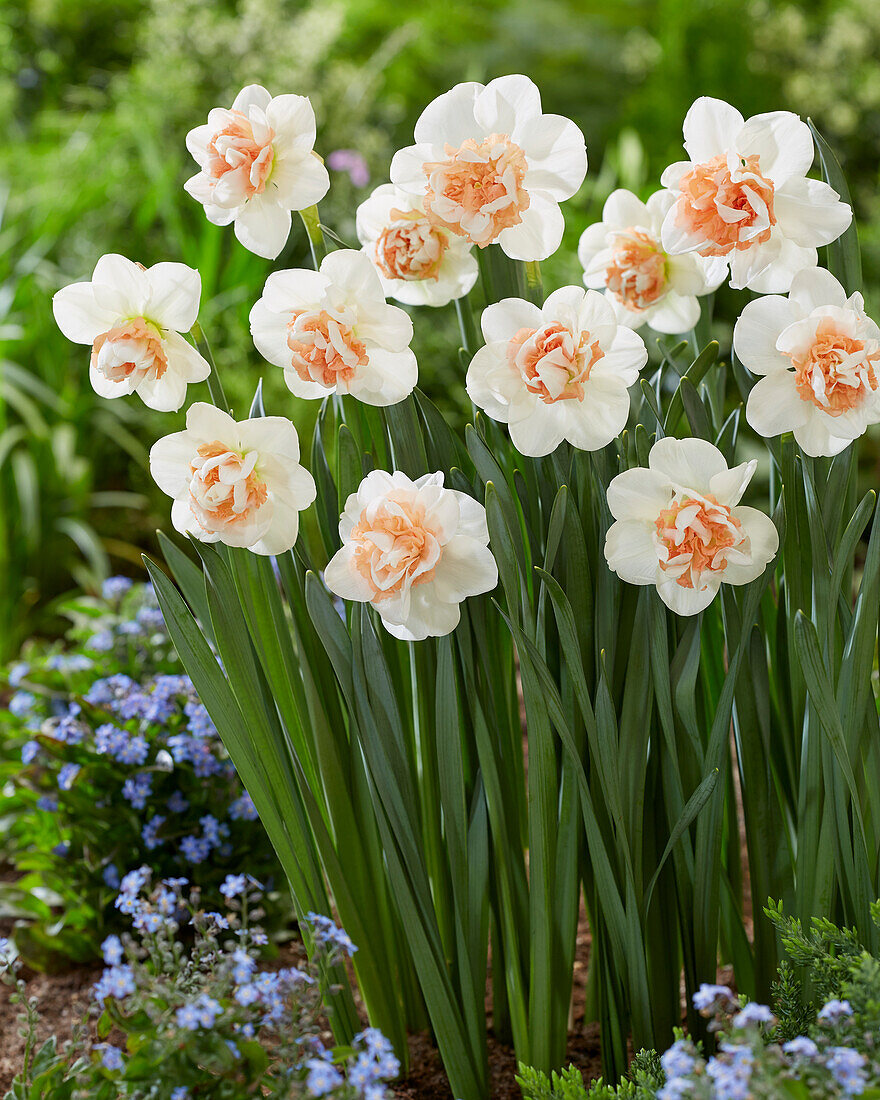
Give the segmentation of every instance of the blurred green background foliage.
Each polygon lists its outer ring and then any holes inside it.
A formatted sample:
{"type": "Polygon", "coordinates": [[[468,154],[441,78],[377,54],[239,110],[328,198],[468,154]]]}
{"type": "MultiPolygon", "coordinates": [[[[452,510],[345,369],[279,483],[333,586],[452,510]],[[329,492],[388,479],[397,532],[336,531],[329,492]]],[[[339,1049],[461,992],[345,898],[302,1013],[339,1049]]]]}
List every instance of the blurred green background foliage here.
{"type": "MultiPolygon", "coordinates": [[[[548,288],[581,280],[575,252],[578,237],[616,185],[650,194],[665,164],[680,157],[682,119],[693,98],[705,93],[728,99],[746,115],[786,108],[812,117],[838,151],[852,188],[860,222],[868,301],[876,316],[880,278],[880,64],[880,7],[875,0],[832,0],[779,3],[767,0],[425,0],[415,7],[364,0],[8,0],[0,9],[0,200],[0,656],[7,656],[29,632],[52,629],[52,600],[76,584],[89,587],[108,571],[140,573],[140,557],[168,510],[145,469],[153,439],[181,426],[183,418],[150,412],[135,398],[107,402],[94,396],[87,379],[87,349],[69,344],[53,325],[50,296],[63,284],[87,277],[100,254],[116,250],[147,265],[170,258],[200,268],[203,284],[202,325],[210,336],[226,390],[241,416],[262,374],[267,409],[306,424],[316,410],[288,394],[279,371],[261,362],[248,336],[247,313],[271,268],[306,265],[305,238],[298,224],[274,266],[242,250],[229,230],[212,227],[181,186],[194,169],[183,143],[186,132],[248,82],[309,95],[317,111],[319,154],[350,148],[364,157],[371,177],[365,188],[337,170],[321,216],[343,240],[354,242],[354,210],[374,186],[385,181],[392,152],[411,141],[412,126],[426,102],[462,79],[485,80],[507,72],[525,72],[539,84],[546,109],[574,118],[586,134],[591,167],[581,192],[566,206],[566,248],[544,266],[548,288]]],[[[415,323],[422,385],[453,418],[465,412],[454,310],[451,306],[415,323]]],[[[722,340],[743,302],[722,292],[715,313],[722,340]]]]}

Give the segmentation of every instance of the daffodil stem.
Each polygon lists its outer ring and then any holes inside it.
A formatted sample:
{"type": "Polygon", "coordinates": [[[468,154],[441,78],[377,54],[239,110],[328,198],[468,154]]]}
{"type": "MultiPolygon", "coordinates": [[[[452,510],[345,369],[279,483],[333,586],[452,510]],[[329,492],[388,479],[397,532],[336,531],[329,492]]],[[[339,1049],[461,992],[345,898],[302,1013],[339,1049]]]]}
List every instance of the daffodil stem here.
{"type": "Polygon", "coordinates": [[[224,391],[208,341],[198,321],[195,322],[190,332],[199,350],[210,365],[211,371],[207,379],[207,383],[212,403],[219,408],[228,413],[231,411],[224,391]]]}
{"type": "Polygon", "coordinates": [[[698,357],[702,349],[709,343],[711,336],[711,328],[715,296],[713,292],[700,299],[700,316],[691,334],[691,340],[694,356],[698,357]]]}
{"type": "Polygon", "coordinates": [[[525,261],[525,279],[527,295],[534,304],[542,305],[544,296],[541,270],[539,261],[525,261]]]}
{"type": "Polygon", "coordinates": [[[316,270],[319,270],[321,262],[327,253],[326,243],[320,222],[318,207],[314,206],[300,211],[300,216],[307,233],[313,264],[316,270]]]}
{"type": "Polygon", "coordinates": [[[480,343],[469,300],[467,297],[454,299],[462,340],[462,347],[467,355],[473,356],[480,343]]]}

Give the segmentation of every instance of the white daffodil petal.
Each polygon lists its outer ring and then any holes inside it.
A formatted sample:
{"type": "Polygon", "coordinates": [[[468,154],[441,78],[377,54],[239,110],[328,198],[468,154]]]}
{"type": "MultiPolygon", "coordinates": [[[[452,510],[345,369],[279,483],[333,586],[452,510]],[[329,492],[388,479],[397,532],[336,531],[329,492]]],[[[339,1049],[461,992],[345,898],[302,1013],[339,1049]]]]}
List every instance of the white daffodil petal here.
{"type": "Polygon", "coordinates": [[[498,237],[498,242],[505,253],[511,258],[526,261],[542,260],[553,254],[559,248],[564,230],[564,219],[558,204],[548,195],[542,192],[534,192],[530,197],[530,207],[522,212],[520,224],[502,230],[498,237]]]}
{"type": "Polygon", "coordinates": [[[526,179],[527,188],[545,192],[557,201],[563,201],[573,196],[581,186],[587,171],[587,156],[583,134],[573,122],[559,115],[540,115],[525,122],[516,129],[516,137],[529,152],[526,179]]]}
{"type": "Polygon", "coordinates": [[[157,264],[147,270],[145,274],[149,282],[150,290],[144,309],[145,315],[162,326],[180,333],[188,332],[194,325],[198,314],[201,291],[201,279],[198,271],[179,263],[166,262],[157,264]]]}
{"type": "Polygon", "coordinates": [[[651,311],[647,319],[648,325],[657,332],[674,335],[690,332],[696,325],[700,317],[700,304],[695,296],[685,296],[671,289],[651,311]]]}
{"type": "Polygon", "coordinates": [[[705,96],[697,99],[690,108],[684,121],[683,127],[685,148],[693,162],[707,161],[731,148],[744,125],[743,116],[731,105],[721,100],[705,96]]]}
{"type": "Polygon", "coordinates": [[[651,524],[636,519],[623,519],[613,523],[607,531],[604,552],[609,568],[613,571],[625,582],[638,585],[647,585],[657,583],[659,568],[657,552],[653,539],[651,524]]]}
{"type": "Polygon", "coordinates": [[[603,223],[613,228],[624,229],[635,227],[649,228],[653,226],[654,219],[646,204],[639,200],[637,196],[625,189],[617,189],[611,193],[604,204],[602,217],[603,223]]]}
{"type": "Polygon", "coordinates": [[[483,311],[481,318],[481,327],[484,339],[487,344],[498,341],[508,342],[520,328],[537,328],[542,324],[543,316],[541,308],[520,298],[507,298],[488,306],[483,311]]]}
{"type": "Polygon", "coordinates": [[[291,224],[291,213],[276,202],[267,200],[263,196],[255,195],[239,212],[235,220],[235,236],[249,250],[268,259],[275,259],[281,251],[289,235],[291,224]]]}
{"type": "Polygon", "coordinates": [[[457,535],[444,548],[442,556],[434,572],[434,592],[444,603],[459,603],[469,596],[490,591],[496,587],[498,582],[498,571],[494,557],[487,546],[465,535],[457,535]]]}
{"type": "Polygon", "coordinates": [[[811,168],[815,153],[812,135],[807,125],[795,114],[785,111],[777,111],[753,116],[745,123],[736,139],[736,149],[743,157],[759,154],[762,173],[772,179],[777,188],[793,177],[804,177],[811,168]]]}
{"type": "Polygon", "coordinates": [[[512,74],[494,79],[476,95],[474,113],[476,123],[486,134],[497,133],[515,134],[524,123],[541,117],[541,103],[539,89],[527,76],[512,74]]]}
{"type": "Polygon", "coordinates": [[[828,244],[837,239],[849,225],[852,219],[852,209],[840,200],[838,194],[828,185],[821,181],[801,177],[791,179],[776,193],[774,205],[778,226],[785,236],[802,247],[814,247],[828,244]]]}
{"type": "Polygon", "coordinates": [[[656,470],[641,467],[624,471],[611,480],[607,492],[607,500],[610,511],[616,520],[637,520],[653,524],[663,507],[667,505],[673,493],[672,483],[666,475],[656,470]]]}
{"type": "Polygon", "coordinates": [[[779,538],[777,529],[771,518],[756,508],[742,506],[736,509],[736,517],[742,525],[742,530],[749,540],[749,552],[752,558],[751,562],[728,561],[722,577],[723,582],[737,585],[749,583],[759,577],[778,552],[779,538]]]}
{"type": "Polygon", "coordinates": [[[177,412],[183,405],[186,398],[187,381],[175,371],[168,369],[161,379],[146,379],[135,386],[135,391],[147,407],[160,412],[177,412]]]}
{"type": "Polygon", "coordinates": [[[790,367],[791,361],[777,350],[777,341],[781,332],[801,316],[800,311],[791,299],[774,295],[756,299],[746,305],[734,328],[733,346],[738,359],[752,374],[765,375],[790,367]]]}
{"type": "Polygon", "coordinates": [[[727,470],[727,464],[721,452],[709,442],[695,438],[679,440],[671,437],[666,437],[659,440],[653,445],[649,454],[649,467],[669,478],[673,484],[684,486],[706,493],[714,476],[727,470]]]}
{"type": "Polygon", "coordinates": [[[477,125],[474,115],[474,107],[477,97],[483,90],[483,86],[474,82],[463,82],[438,97],[425,107],[416,123],[414,133],[415,142],[419,144],[446,144],[459,145],[467,139],[475,136],[477,125]]]}
{"type": "Polygon", "coordinates": [[[97,301],[92,282],[81,282],[68,285],[57,292],[53,298],[53,313],[59,328],[66,338],[77,344],[91,344],[97,336],[109,330],[118,318],[117,314],[101,305],[97,301]]]}
{"type": "Polygon", "coordinates": [[[801,315],[806,315],[817,309],[828,305],[843,308],[847,306],[847,297],[846,292],[838,280],[828,270],[818,267],[810,267],[797,272],[792,280],[788,299],[801,311],[801,315]]]}
{"type": "Polygon", "coordinates": [[[174,498],[179,498],[186,494],[190,478],[190,461],[197,449],[197,445],[188,431],[181,431],[163,437],[152,446],[149,457],[151,475],[161,491],[174,498]]]}
{"type": "Polygon", "coordinates": [[[761,436],[769,438],[803,427],[810,417],[809,404],[801,399],[796,390],[794,373],[779,369],[760,378],[750,392],[746,408],[746,419],[750,426],[761,436]]]}
{"type": "Polygon", "coordinates": [[[833,418],[826,416],[817,410],[808,408],[808,415],[804,423],[797,426],[793,429],[795,440],[804,452],[812,457],[831,457],[844,451],[852,443],[851,439],[838,436],[832,433],[833,418]]]}
{"type": "Polygon", "coordinates": [[[666,606],[676,614],[684,616],[692,616],[706,609],[714,599],[720,587],[721,579],[718,574],[710,574],[704,577],[700,587],[689,588],[679,585],[676,580],[664,579],[657,586],[658,593],[666,606]]]}

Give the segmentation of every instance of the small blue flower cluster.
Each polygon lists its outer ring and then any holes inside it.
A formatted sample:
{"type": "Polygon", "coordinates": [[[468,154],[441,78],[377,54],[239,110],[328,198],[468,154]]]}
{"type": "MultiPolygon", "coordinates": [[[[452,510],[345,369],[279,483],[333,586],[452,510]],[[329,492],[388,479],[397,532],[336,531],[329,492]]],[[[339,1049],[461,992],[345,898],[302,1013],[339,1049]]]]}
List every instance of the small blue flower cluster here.
{"type": "MultiPolygon", "coordinates": [[[[149,867],[141,866],[123,876],[115,906],[132,920],[132,933],[107,935],[100,946],[105,968],[92,990],[92,1015],[111,1020],[126,1042],[92,1042],[85,1033],[72,1041],[66,1066],[78,1095],[111,1094],[113,1080],[127,1096],[128,1080],[143,1082],[145,1066],[131,1059],[130,1051],[148,1052],[149,1068],[170,1100],[185,1100],[202,1095],[270,1095],[286,1100],[308,1096],[355,1100],[389,1100],[387,1083],[399,1075],[400,1065],[388,1040],[374,1027],[362,1031],[347,1048],[328,1050],[322,1042],[326,966],[354,949],[348,937],[328,918],[314,914],[317,956],[302,967],[261,970],[258,947],[268,941],[262,929],[250,927],[249,915],[258,912],[264,904],[263,886],[250,874],[229,874],[221,891],[229,906],[227,913],[205,912],[199,907],[200,892],[181,876],[155,881],[149,867]],[[254,1064],[254,1041],[263,1047],[269,1058],[254,1064]],[[161,1076],[161,1067],[169,1060],[174,1062],[173,1080],[161,1076]],[[187,922],[195,930],[181,938],[180,929],[187,922]]],[[[0,969],[9,964],[7,942],[0,939],[0,969]]]]}
{"type": "MultiPolygon", "coordinates": [[[[841,1045],[832,1045],[817,1031],[818,1042],[807,1036],[799,1036],[779,1046],[767,1043],[767,1032],[777,1024],[769,1006],[753,1003],[742,1005],[726,986],[703,984],[693,999],[695,1007],[705,1015],[714,1017],[710,1028],[723,1032],[717,1053],[704,1062],[697,1049],[688,1039],[680,1038],[660,1058],[666,1081],[657,1093],[657,1100],[747,1100],[756,1095],[777,1095],[777,1079],[808,1080],[812,1095],[853,1097],[862,1094],[868,1085],[867,1058],[860,1051],[841,1045]]],[[[854,1015],[849,1001],[836,999],[828,1001],[818,1014],[818,1025],[840,1036],[838,1028],[854,1015]]]]}
{"type": "Polygon", "coordinates": [[[102,1003],[108,998],[121,1000],[133,993],[135,989],[134,974],[131,965],[126,964],[112,966],[106,969],[99,980],[94,986],[93,993],[95,1000],[102,1003]]]}
{"type": "Polygon", "coordinates": [[[185,1004],[176,1010],[176,1021],[178,1026],[187,1030],[208,1029],[213,1026],[218,1016],[222,1015],[224,1008],[214,999],[203,992],[193,1001],[185,1004]]]}
{"type": "Polygon", "coordinates": [[[355,1038],[355,1048],[360,1047],[354,1061],[347,1066],[345,1075],[333,1064],[329,1052],[321,1052],[319,1056],[306,1060],[307,1071],[306,1086],[312,1096],[322,1097],[346,1084],[365,1100],[382,1100],[387,1096],[386,1083],[398,1076],[400,1065],[389,1042],[381,1032],[374,1028],[369,1028],[355,1038]]]}
{"type": "MultiPolygon", "coordinates": [[[[107,889],[118,890],[125,871],[148,860],[159,875],[186,873],[202,891],[208,907],[220,908],[217,888],[227,871],[239,869],[235,853],[248,850],[250,869],[270,882],[279,881],[277,860],[260,822],[252,799],[243,788],[211,718],[170,646],[156,648],[149,642],[103,658],[31,648],[28,658],[5,671],[13,686],[12,705],[2,718],[4,740],[17,742],[23,765],[15,778],[16,806],[26,830],[20,833],[22,851],[40,845],[55,857],[55,876],[49,886],[64,897],[68,907],[83,906],[84,922],[94,923],[94,914],[107,913],[107,889]],[[96,867],[95,853],[104,859],[96,867]]],[[[109,603],[102,618],[82,614],[81,599],[71,610],[74,642],[95,623],[130,615],[145,621],[158,614],[152,593],[124,578],[111,578],[104,597],[109,603]]],[[[284,902],[273,893],[266,899],[267,921],[284,915],[284,902]]]]}
{"type": "MultiPolygon", "coordinates": [[[[69,745],[81,745],[127,768],[146,768],[123,777],[120,794],[134,810],[146,810],[154,798],[156,771],[173,770],[175,765],[190,767],[197,780],[216,778],[223,783],[235,783],[235,769],[224,753],[214,725],[205,707],[199,702],[188,675],[157,674],[142,686],[124,672],[96,678],[83,697],[90,706],[113,715],[116,721],[103,721],[91,729],[83,718],[80,706],[74,702],[51,720],[51,739],[69,745]],[[160,759],[164,751],[167,767],[160,759]],[[129,728],[136,721],[139,729],[129,728]]],[[[181,831],[179,821],[173,824],[179,837],[175,849],[182,860],[191,865],[204,864],[215,852],[224,860],[232,855],[230,822],[257,822],[258,814],[248,792],[229,788],[228,823],[209,812],[198,817],[199,831],[181,831]]],[[[152,813],[139,829],[145,851],[154,852],[166,843],[163,832],[171,814],[178,818],[188,813],[192,802],[177,788],[164,800],[166,812],[152,813]]],[[[83,766],[69,761],[61,765],[55,778],[60,791],[70,791],[83,766]]],[[[23,744],[20,755],[25,766],[42,761],[43,742],[32,738],[23,744]]],[[[31,692],[19,691],[13,698],[18,716],[29,714],[40,702],[31,692]]],[[[47,812],[58,811],[58,797],[48,794],[40,796],[37,807],[47,812]]],[[[107,866],[104,880],[113,888],[118,882],[118,871],[107,866]]],[[[37,718],[35,727],[48,729],[48,725],[37,718]]],[[[111,586],[119,594],[124,586],[111,586]]]]}
{"type": "Polygon", "coordinates": [[[317,943],[333,948],[350,957],[358,950],[353,943],[345,931],[335,924],[333,920],[326,916],[310,911],[306,916],[305,921],[310,928],[317,943]]]}

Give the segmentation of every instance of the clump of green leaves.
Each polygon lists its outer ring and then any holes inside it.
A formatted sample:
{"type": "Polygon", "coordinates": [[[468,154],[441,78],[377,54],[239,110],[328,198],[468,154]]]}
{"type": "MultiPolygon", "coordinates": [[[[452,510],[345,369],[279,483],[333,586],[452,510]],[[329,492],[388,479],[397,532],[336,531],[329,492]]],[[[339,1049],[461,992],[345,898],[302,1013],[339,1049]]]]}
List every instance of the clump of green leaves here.
{"type": "Polygon", "coordinates": [[[627,1076],[616,1085],[606,1084],[601,1078],[586,1084],[580,1071],[574,1064],[549,1075],[520,1063],[518,1075],[516,1079],[522,1090],[524,1100],[651,1100],[663,1082],[663,1073],[657,1052],[643,1049],[634,1057],[627,1076]]]}
{"type": "MultiPolygon", "coordinates": [[[[784,915],[782,905],[771,901],[764,911],[777,930],[788,959],[781,966],[774,987],[774,1004],[779,1021],[776,1034],[783,1039],[803,1031],[806,1020],[814,1020],[825,1004],[832,1000],[845,1001],[851,1005],[857,1026],[853,1028],[854,1044],[865,1053],[873,1052],[876,1041],[865,1042],[859,1036],[880,1034],[880,958],[864,949],[854,929],[838,927],[825,918],[814,917],[806,929],[799,918],[784,915]]],[[[880,930],[880,900],[870,906],[872,922],[880,930]]]]}

